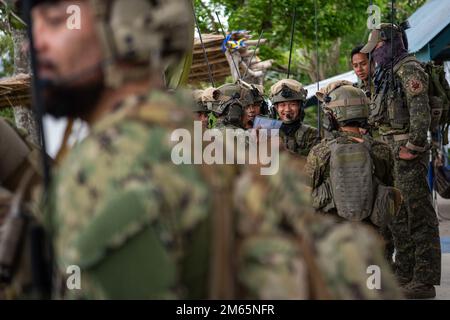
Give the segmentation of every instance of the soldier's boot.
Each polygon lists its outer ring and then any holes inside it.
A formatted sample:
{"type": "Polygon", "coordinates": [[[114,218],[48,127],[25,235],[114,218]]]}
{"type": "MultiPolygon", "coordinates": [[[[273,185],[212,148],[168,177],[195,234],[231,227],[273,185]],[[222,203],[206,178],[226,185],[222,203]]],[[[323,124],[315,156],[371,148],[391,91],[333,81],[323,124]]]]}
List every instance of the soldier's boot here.
{"type": "Polygon", "coordinates": [[[403,287],[403,292],[407,300],[408,299],[428,299],[436,297],[436,291],[434,285],[426,284],[414,281],[412,281],[403,287]]]}

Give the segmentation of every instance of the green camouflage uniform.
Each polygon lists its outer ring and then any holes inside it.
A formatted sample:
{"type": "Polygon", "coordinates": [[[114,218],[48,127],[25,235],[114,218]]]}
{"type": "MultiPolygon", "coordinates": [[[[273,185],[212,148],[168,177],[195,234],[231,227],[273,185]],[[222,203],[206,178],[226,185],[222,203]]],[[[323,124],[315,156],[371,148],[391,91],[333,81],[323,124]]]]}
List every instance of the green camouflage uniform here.
{"type": "Polygon", "coordinates": [[[296,154],[303,156],[307,156],[312,148],[320,141],[318,130],[315,128],[302,123],[299,119],[298,122],[283,127],[280,131],[280,136],[286,149],[296,154]]]}
{"type": "Polygon", "coordinates": [[[427,134],[430,123],[430,110],[428,98],[428,76],[417,62],[401,60],[394,68],[394,82],[398,85],[392,86],[389,71],[377,84],[376,92],[373,98],[374,105],[371,111],[371,124],[378,129],[382,141],[388,143],[393,154],[394,162],[394,174],[395,186],[402,191],[406,206],[394,221],[393,225],[395,237],[397,274],[404,279],[412,279],[425,284],[440,284],[441,260],[440,243],[437,217],[433,207],[430,191],[427,180],[429,153],[426,149],[427,143],[427,134]],[[401,160],[398,155],[401,146],[414,150],[419,152],[418,157],[409,161],[401,160]]]}
{"type": "MultiPolygon", "coordinates": [[[[154,92],[141,104],[133,97],[125,102],[120,108],[104,118],[93,127],[90,136],[76,146],[58,169],[53,186],[53,208],[49,220],[55,243],[56,257],[60,273],[64,275],[68,265],[77,265],[81,268],[82,290],[67,290],[67,297],[86,298],[166,298],[189,297],[193,290],[184,295],[178,283],[179,271],[176,267],[183,257],[182,252],[189,252],[188,244],[199,245],[195,240],[199,226],[207,219],[208,192],[197,171],[191,166],[175,166],[171,160],[171,144],[169,139],[171,130],[184,127],[185,121],[192,119],[191,108],[182,109],[177,106],[181,103],[162,93],[154,92]]],[[[190,275],[200,281],[195,285],[202,289],[202,267],[190,275]]]]}
{"type": "Polygon", "coordinates": [[[304,111],[303,109],[306,102],[307,93],[302,84],[295,80],[291,79],[282,79],[273,85],[270,89],[270,99],[277,109],[277,107],[280,102],[286,102],[297,101],[299,105],[299,110],[297,118],[288,121],[284,120],[280,130],[280,134],[284,147],[292,153],[303,156],[307,156],[313,146],[320,142],[320,136],[318,130],[315,128],[302,123],[303,119],[304,111]]]}
{"type": "Polygon", "coordinates": [[[373,94],[374,90],[373,76],[371,79],[371,86],[370,86],[365,82],[359,79],[355,86],[358,88],[363,90],[370,99],[371,94],[373,94]]]}

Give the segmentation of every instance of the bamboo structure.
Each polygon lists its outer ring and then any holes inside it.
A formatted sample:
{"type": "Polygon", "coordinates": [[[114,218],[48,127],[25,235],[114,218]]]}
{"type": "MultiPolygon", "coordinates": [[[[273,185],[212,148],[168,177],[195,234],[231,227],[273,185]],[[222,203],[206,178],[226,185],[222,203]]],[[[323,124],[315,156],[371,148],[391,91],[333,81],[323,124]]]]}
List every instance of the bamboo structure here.
{"type": "Polygon", "coordinates": [[[4,78],[0,79],[0,109],[17,106],[18,105],[24,106],[29,108],[31,105],[30,75],[21,73],[12,77],[4,78]]]}
{"type": "MultiPolygon", "coordinates": [[[[272,60],[261,61],[257,54],[253,55],[254,50],[248,48],[256,46],[258,41],[249,39],[248,32],[246,32],[236,36],[245,38],[245,47],[232,52],[228,49],[224,54],[222,47],[224,39],[223,35],[211,34],[202,34],[203,41],[210,66],[213,78],[215,82],[223,82],[227,77],[232,76],[234,82],[243,76],[241,75],[247,74],[247,79],[242,79],[250,83],[262,84],[266,70],[270,68],[272,64],[272,60]],[[250,63],[248,72],[247,67],[250,63]]],[[[189,84],[196,84],[200,82],[209,82],[208,68],[205,60],[202,46],[199,38],[195,38],[193,53],[193,61],[190,72],[189,79],[189,84]]],[[[261,39],[260,44],[266,43],[267,39],[261,39]]]]}

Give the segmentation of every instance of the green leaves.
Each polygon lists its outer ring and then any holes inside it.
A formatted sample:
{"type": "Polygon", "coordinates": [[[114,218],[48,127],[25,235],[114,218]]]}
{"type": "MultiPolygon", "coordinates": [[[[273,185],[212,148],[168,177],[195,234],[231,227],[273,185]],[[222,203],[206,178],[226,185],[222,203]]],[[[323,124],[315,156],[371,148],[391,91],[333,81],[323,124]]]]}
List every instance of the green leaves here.
{"type": "MultiPolygon", "coordinates": [[[[246,29],[251,31],[256,40],[260,31],[264,29],[264,37],[270,41],[260,48],[260,58],[265,59],[275,59],[274,68],[279,75],[271,73],[270,77],[276,79],[286,75],[282,71],[287,69],[291,22],[294,6],[297,10],[297,19],[295,33],[293,68],[294,77],[303,82],[310,83],[316,79],[304,69],[313,69],[317,66],[313,63],[316,48],[315,15],[315,0],[195,0],[197,14],[201,19],[200,25],[203,32],[214,32],[216,19],[215,12],[220,11],[226,18],[230,30],[246,29]]],[[[366,24],[368,17],[367,8],[370,4],[370,0],[317,0],[317,36],[319,44],[319,58],[322,65],[321,78],[328,77],[350,70],[349,54],[352,48],[358,44],[365,42],[368,34],[366,24]],[[337,57],[329,51],[336,49],[336,43],[338,52],[337,57]]],[[[409,16],[419,7],[424,4],[427,0],[396,0],[396,22],[401,22],[409,16]]],[[[373,4],[379,5],[382,12],[382,21],[390,21],[390,6],[391,0],[373,0],[373,4]]]]}

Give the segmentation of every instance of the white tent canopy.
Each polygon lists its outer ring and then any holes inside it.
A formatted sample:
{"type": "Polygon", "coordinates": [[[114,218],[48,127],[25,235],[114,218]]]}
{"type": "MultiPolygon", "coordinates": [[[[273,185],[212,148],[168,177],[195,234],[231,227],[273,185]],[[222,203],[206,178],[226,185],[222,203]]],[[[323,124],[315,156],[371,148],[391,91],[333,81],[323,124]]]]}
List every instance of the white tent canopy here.
{"type": "Polygon", "coordinates": [[[307,98],[314,96],[316,92],[320,89],[325,87],[329,84],[336,81],[345,80],[355,83],[359,80],[353,70],[345,73],[323,80],[319,82],[319,89],[318,86],[318,82],[305,86],[305,89],[309,91],[308,92],[307,98]]]}

